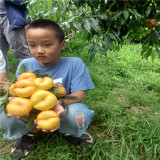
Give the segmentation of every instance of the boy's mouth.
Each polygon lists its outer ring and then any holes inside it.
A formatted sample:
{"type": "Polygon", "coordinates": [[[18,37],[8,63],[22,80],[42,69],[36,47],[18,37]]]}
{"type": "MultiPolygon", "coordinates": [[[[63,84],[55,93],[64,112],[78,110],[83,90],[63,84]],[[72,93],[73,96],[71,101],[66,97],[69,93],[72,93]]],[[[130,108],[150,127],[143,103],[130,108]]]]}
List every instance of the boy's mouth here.
{"type": "Polygon", "coordinates": [[[41,60],[46,59],[46,56],[38,56],[38,59],[41,60]]]}

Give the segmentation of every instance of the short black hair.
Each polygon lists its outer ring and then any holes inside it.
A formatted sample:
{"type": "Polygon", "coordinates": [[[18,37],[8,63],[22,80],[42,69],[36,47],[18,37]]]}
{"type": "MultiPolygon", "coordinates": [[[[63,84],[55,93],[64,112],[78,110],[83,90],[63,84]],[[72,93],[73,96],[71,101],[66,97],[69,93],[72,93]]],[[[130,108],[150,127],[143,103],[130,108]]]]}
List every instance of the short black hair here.
{"type": "Polygon", "coordinates": [[[55,31],[56,31],[56,34],[60,42],[61,42],[65,39],[65,35],[63,30],[58,23],[52,20],[46,19],[36,19],[38,20],[34,20],[30,22],[30,23],[25,26],[25,32],[30,29],[35,28],[50,28],[55,31]]]}

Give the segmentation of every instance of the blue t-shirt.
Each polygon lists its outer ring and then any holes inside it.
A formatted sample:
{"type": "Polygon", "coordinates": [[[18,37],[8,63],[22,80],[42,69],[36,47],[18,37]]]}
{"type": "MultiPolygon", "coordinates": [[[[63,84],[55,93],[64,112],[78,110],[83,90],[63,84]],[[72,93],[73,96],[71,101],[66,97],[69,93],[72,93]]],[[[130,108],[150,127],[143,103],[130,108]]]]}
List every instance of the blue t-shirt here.
{"type": "Polygon", "coordinates": [[[17,78],[19,74],[18,72],[21,65],[24,64],[26,67],[26,72],[27,72],[31,69],[33,70],[31,71],[40,70],[39,73],[41,75],[46,74],[50,74],[52,79],[54,80],[54,84],[56,82],[61,82],[62,84],[66,89],[67,94],[69,94],[73,92],[78,91],[93,89],[94,87],[93,83],[89,74],[88,69],[84,63],[80,58],[72,57],[61,57],[61,60],[55,65],[49,67],[45,66],[41,66],[38,61],[34,58],[30,58],[22,60],[19,65],[16,72],[16,76],[17,78]]]}

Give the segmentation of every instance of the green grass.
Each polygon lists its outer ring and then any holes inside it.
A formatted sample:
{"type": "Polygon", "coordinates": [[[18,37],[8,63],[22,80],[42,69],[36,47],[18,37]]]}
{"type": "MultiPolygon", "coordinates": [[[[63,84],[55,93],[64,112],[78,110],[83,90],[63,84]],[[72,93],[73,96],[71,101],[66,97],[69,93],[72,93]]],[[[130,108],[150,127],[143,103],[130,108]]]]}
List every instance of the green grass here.
{"type": "MultiPolygon", "coordinates": [[[[160,99],[159,97],[160,93],[160,62],[158,57],[153,61],[150,59],[146,60],[141,58],[140,54],[141,50],[141,44],[131,44],[129,45],[124,45],[119,51],[112,52],[107,55],[109,57],[101,56],[97,53],[95,58],[91,63],[89,60],[90,58],[87,50],[83,50],[77,55],[67,50],[61,55],[66,56],[77,56],[83,59],[88,68],[96,89],[88,91],[86,95],[84,102],[89,108],[94,110],[95,112],[92,122],[87,131],[92,134],[94,141],[94,145],[81,151],[77,150],[75,146],[74,146],[64,139],[63,135],[59,133],[42,134],[42,136],[35,145],[32,152],[24,159],[29,160],[33,159],[38,160],[79,160],[83,159],[96,160],[109,160],[107,159],[116,160],[155,160],[160,159],[160,115],[160,109],[159,105],[160,99]]],[[[10,159],[9,150],[14,141],[8,141],[4,140],[2,135],[4,131],[0,131],[0,160],[10,159]]],[[[13,78],[18,62],[14,57],[10,51],[9,54],[10,67],[11,69],[8,75],[11,80],[13,78]]]]}

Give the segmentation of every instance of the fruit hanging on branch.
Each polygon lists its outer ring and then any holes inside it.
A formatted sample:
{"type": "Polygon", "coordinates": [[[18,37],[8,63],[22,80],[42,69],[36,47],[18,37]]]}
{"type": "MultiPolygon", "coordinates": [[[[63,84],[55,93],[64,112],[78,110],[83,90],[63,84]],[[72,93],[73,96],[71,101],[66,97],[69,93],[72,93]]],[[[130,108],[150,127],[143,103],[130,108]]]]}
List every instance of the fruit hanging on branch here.
{"type": "Polygon", "coordinates": [[[33,81],[37,78],[35,74],[27,72],[23,72],[25,73],[20,74],[17,79],[17,81],[24,80],[28,80],[33,81]]]}
{"type": "Polygon", "coordinates": [[[56,112],[49,110],[45,110],[47,111],[43,111],[38,114],[37,119],[37,124],[41,129],[46,130],[52,130],[56,128],[60,121],[60,119],[56,112]]]}
{"type": "Polygon", "coordinates": [[[33,81],[27,80],[21,80],[17,81],[14,85],[14,90],[13,90],[16,95],[20,97],[28,97],[32,96],[32,95],[37,89],[33,81]]]}
{"type": "Polygon", "coordinates": [[[35,84],[37,89],[48,90],[53,87],[54,83],[52,79],[49,77],[44,77],[40,78],[36,78],[34,81],[35,84]]]}
{"type": "Polygon", "coordinates": [[[144,21],[144,23],[149,29],[154,28],[158,26],[158,21],[155,19],[151,19],[144,21]]]}
{"type": "Polygon", "coordinates": [[[61,98],[65,96],[66,94],[66,90],[63,86],[59,84],[55,84],[51,89],[51,92],[57,96],[58,98],[61,97],[61,98]]]}
{"type": "Polygon", "coordinates": [[[13,98],[12,101],[11,99],[6,108],[8,113],[12,115],[19,116],[24,116],[28,114],[32,109],[33,108],[31,103],[29,99],[26,98],[16,97],[17,98],[13,98]]]}
{"type": "Polygon", "coordinates": [[[30,100],[34,108],[38,110],[43,111],[48,110],[52,108],[56,105],[57,101],[57,97],[55,95],[48,91],[43,90],[39,90],[37,91],[31,96],[30,100]]]}

